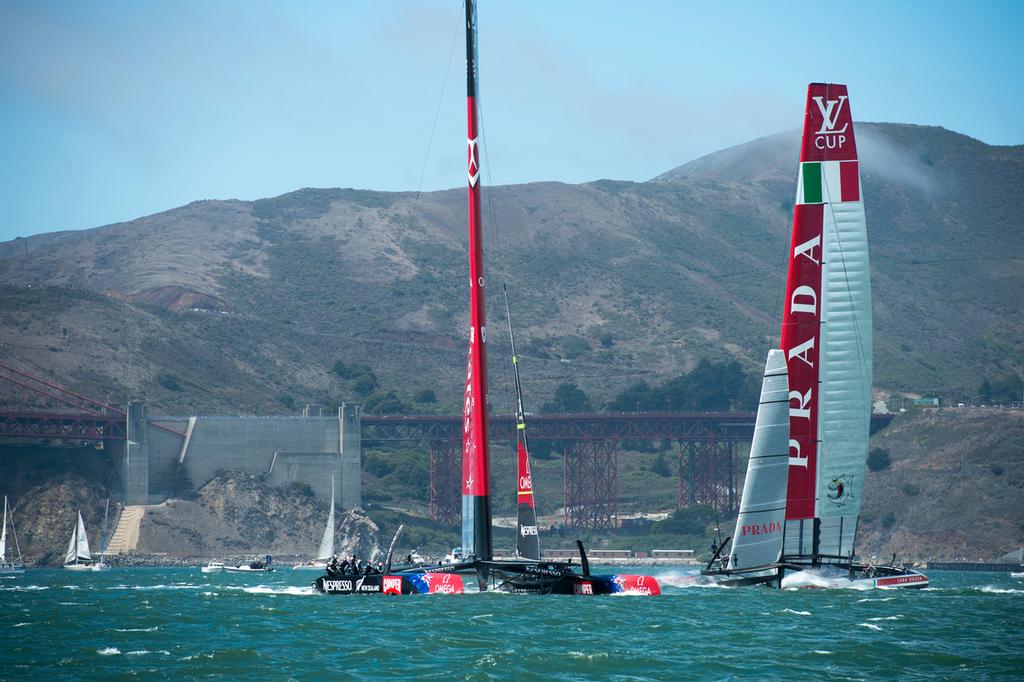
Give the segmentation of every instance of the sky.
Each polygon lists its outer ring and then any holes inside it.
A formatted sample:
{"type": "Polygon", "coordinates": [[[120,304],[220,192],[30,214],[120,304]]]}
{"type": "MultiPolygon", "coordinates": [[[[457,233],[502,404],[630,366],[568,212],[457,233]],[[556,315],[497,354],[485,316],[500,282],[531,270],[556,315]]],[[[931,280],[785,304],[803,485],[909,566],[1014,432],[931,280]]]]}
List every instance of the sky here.
{"type": "MultiPolygon", "coordinates": [[[[306,187],[347,187],[395,191],[446,189],[465,186],[465,56],[461,1],[211,1],[0,1],[0,239],[121,222],[203,199],[258,199],[306,187]]],[[[751,2],[484,0],[478,10],[480,97],[483,121],[485,185],[552,180],[575,183],[604,178],[643,181],[712,151],[800,126],[808,82],[847,83],[855,120],[939,125],[997,145],[1024,144],[1024,49],[1018,32],[1024,25],[1024,2],[873,2],[841,3],[751,2]]]]}

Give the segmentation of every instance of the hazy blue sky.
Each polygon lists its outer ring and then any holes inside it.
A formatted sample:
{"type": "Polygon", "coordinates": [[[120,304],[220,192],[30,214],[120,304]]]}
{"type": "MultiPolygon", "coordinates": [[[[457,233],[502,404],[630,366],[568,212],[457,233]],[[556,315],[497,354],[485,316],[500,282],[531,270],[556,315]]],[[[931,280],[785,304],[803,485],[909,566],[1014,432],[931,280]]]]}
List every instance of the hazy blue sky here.
{"type": "MultiPolygon", "coordinates": [[[[261,198],[308,186],[411,190],[418,188],[445,73],[449,75],[423,189],[465,185],[464,54],[460,2],[215,2],[56,2],[0,0],[0,239],[126,220],[204,198],[261,198]]],[[[484,166],[494,184],[549,180],[578,182],[602,178],[644,180],[708,152],[799,125],[807,82],[825,80],[849,84],[855,119],[940,125],[994,144],[1024,144],[1024,2],[619,2],[483,1],[479,11],[481,92],[486,140],[484,166]]]]}

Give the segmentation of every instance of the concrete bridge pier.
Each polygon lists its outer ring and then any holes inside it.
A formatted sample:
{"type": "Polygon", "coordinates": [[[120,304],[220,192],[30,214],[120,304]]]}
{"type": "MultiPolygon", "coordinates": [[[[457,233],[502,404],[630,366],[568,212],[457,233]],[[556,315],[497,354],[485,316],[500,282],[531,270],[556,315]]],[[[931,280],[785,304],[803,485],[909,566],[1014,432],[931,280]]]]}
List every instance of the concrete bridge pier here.
{"type": "Polygon", "coordinates": [[[123,500],[125,505],[144,505],[149,503],[149,448],[147,412],[145,402],[133,401],[127,405],[126,430],[126,440],[122,456],[121,473],[123,500]]]}
{"type": "Polygon", "coordinates": [[[360,406],[356,404],[342,403],[338,411],[339,433],[339,450],[341,459],[340,502],[343,509],[350,509],[361,506],[361,444],[362,440],[361,429],[361,417],[360,406]]]}

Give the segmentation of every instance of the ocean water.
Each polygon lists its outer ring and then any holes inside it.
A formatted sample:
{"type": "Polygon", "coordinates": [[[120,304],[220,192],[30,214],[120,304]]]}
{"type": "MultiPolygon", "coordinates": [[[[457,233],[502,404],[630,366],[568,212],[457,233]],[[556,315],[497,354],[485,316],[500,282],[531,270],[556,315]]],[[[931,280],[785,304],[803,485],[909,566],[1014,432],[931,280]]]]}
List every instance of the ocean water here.
{"type": "Polygon", "coordinates": [[[804,590],[734,589],[695,586],[695,570],[663,568],[636,570],[657,576],[664,590],[661,597],[545,597],[482,593],[453,596],[321,596],[307,587],[315,572],[283,570],[261,575],[203,574],[197,569],[116,569],[100,574],[74,574],[57,570],[31,570],[20,576],[0,579],[0,680],[102,680],[218,677],[267,680],[458,679],[474,680],[885,679],[1020,679],[1024,674],[1024,581],[1002,574],[932,572],[932,587],[924,591],[829,589],[804,590]]]}

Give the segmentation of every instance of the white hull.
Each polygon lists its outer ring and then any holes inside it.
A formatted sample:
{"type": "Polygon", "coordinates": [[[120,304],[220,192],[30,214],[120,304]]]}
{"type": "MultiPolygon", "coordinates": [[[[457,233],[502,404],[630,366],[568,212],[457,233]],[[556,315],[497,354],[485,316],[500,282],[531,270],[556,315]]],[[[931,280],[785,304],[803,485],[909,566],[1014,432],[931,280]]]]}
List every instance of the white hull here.
{"type": "Polygon", "coordinates": [[[312,562],[310,563],[300,564],[293,566],[293,570],[307,570],[326,571],[326,562],[312,562]]]}
{"type": "Polygon", "coordinates": [[[225,566],[222,564],[209,564],[201,568],[201,573],[217,573],[225,571],[225,566]]]}
{"type": "Polygon", "coordinates": [[[252,568],[248,566],[240,566],[230,567],[226,566],[223,570],[227,572],[240,573],[265,573],[274,571],[273,567],[263,568],[252,568]]]}
{"type": "Polygon", "coordinates": [[[95,572],[106,571],[110,570],[110,565],[101,562],[91,566],[91,570],[95,572]]]}
{"type": "Polygon", "coordinates": [[[66,564],[62,567],[66,570],[85,572],[86,571],[94,571],[94,564],[88,564],[80,563],[78,564],[66,564]]]}
{"type": "Polygon", "coordinates": [[[1024,572],[1011,572],[1009,577],[1021,579],[1024,578],[1024,572]]]}
{"type": "Polygon", "coordinates": [[[4,575],[21,574],[25,572],[25,567],[23,564],[11,563],[0,564],[0,575],[4,575]]]}
{"type": "Polygon", "coordinates": [[[791,570],[785,573],[781,585],[785,589],[870,589],[925,588],[929,586],[928,576],[912,569],[901,569],[884,566],[878,567],[855,565],[852,577],[848,569],[838,566],[832,568],[818,567],[795,571],[791,570]]]}

